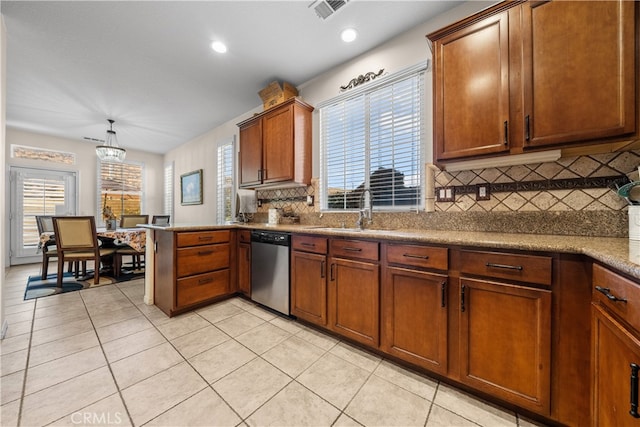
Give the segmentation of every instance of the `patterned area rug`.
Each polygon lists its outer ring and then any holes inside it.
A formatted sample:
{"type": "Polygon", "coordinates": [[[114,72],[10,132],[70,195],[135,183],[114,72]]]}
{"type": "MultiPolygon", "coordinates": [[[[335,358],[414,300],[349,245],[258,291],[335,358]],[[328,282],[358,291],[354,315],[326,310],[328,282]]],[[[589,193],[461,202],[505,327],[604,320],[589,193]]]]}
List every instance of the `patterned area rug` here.
{"type": "Polygon", "coordinates": [[[144,277],[144,270],[131,270],[123,271],[121,275],[117,279],[113,277],[100,275],[99,284],[94,284],[94,276],[92,270],[87,270],[87,276],[80,276],[77,280],[72,273],[65,272],[63,278],[62,288],[57,288],[57,274],[49,274],[45,280],[42,280],[40,275],[32,276],[28,278],[27,286],[25,291],[24,300],[26,300],[43,297],[95,287],[113,284],[115,283],[124,282],[144,277]]]}

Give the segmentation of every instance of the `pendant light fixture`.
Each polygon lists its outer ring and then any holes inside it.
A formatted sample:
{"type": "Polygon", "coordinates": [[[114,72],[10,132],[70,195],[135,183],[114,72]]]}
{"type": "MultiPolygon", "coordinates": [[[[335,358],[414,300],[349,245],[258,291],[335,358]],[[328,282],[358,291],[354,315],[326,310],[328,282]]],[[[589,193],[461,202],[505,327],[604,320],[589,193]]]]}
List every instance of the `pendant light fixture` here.
{"type": "Polygon", "coordinates": [[[123,162],[125,158],[126,154],[126,150],[118,146],[117,138],[116,133],[112,128],[114,121],[115,120],[110,119],[106,120],[110,123],[110,129],[106,131],[106,136],[104,145],[100,145],[96,147],[96,153],[98,157],[101,161],[116,162],[123,162]]]}

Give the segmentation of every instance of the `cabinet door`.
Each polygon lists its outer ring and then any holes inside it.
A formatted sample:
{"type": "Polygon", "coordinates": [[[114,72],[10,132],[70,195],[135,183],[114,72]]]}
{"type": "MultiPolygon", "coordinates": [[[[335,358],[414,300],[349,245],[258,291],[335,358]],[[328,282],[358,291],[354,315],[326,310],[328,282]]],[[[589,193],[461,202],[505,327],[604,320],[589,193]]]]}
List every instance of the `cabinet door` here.
{"type": "Polygon", "coordinates": [[[323,326],[327,326],[327,293],[326,270],[326,255],[293,251],[291,255],[291,310],[292,314],[300,318],[317,324],[323,326]]]}
{"type": "Polygon", "coordinates": [[[267,183],[294,180],[294,149],[293,104],[287,106],[273,111],[263,117],[263,183],[267,183]]]}
{"type": "Polygon", "coordinates": [[[531,2],[523,5],[523,70],[525,147],[557,144],[630,134],[636,130],[636,78],[635,15],[636,1],[600,1],[596,2],[570,1],[548,2],[531,2]]]}
{"type": "Polygon", "coordinates": [[[246,124],[240,128],[240,146],[239,150],[240,168],[240,186],[243,187],[261,184],[262,166],[262,121],[259,119],[246,124]]]}
{"type": "Polygon", "coordinates": [[[541,414],[548,415],[550,408],[550,358],[551,336],[551,291],[480,280],[462,278],[460,282],[460,357],[461,381],[475,388],[541,414]]]}
{"type": "Polygon", "coordinates": [[[452,159],[507,151],[509,147],[508,129],[509,111],[509,71],[508,12],[503,12],[446,36],[434,43],[435,69],[434,73],[435,131],[435,160],[452,159]]]}
{"type": "Polygon", "coordinates": [[[240,243],[238,246],[238,287],[240,292],[249,297],[251,293],[251,246],[247,243],[240,243]]]}
{"type": "MultiPolygon", "coordinates": [[[[630,413],[633,409],[630,402],[634,397],[637,404],[638,388],[637,380],[632,380],[632,364],[640,367],[640,341],[604,310],[600,306],[592,304],[592,349],[593,379],[592,391],[593,395],[593,409],[592,426],[640,426],[640,419],[635,417],[630,413]]],[[[638,414],[637,405],[634,412],[638,414]]]]}
{"type": "Polygon", "coordinates": [[[379,266],[375,264],[336,258],[332,258],[330,269],[330,328],[336,332],[365,344],[377,347],[379,343],[379,266]]]}
{"type": "Polygon", "coordinates": [[[384,351],[410,362],[442,374],[447,374],[447,305],[446,294],[447,276],[402,268],[388,267],[386,271],[382,287],[381,312],[381,346],[384,351]]]}

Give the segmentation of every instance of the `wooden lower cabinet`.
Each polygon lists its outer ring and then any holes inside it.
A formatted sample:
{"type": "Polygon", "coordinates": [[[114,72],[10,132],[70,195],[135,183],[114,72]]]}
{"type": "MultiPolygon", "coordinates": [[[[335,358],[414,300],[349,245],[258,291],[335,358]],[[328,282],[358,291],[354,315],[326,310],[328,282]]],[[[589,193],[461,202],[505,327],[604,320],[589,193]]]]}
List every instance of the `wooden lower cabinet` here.
{"type": "Polygon", "coordinates": [[[548,415],[550,410],[551,352],[551,291],[484,280],[460,278],[459,320],[460,381],[477,389],[540,414],[548,415]]]}
{"type": "Polygon", "coordinates": [[[297,317],[321,326],[327,326],[327,289],[326,266],[327,255],[322,254],[310,253],[294,250],[291,254],[291,313],[297,317]]]}
{"type": "Polygon", "coordinates": [[[592,319],[592,426],[640,426],[640,407],[638,409],[640,373],[640,285],[637,280],[633,280],[597,264],[593,268],[592,299],[591,311],[592,319]]]}
{"type": "Polygon", "coordinates": [[[235,263],[237,270],[237,285],[235,290],[248,297],[251,295],[251,230],[238,230],[236,239],[237,243],[237,258],[235,263]]]}
{"type": "Polygon", "coordinates": [[[447,374],[447,325],[447,275],[394,267],[386,267],[382,286],[381,309],[381,348],[390,354],[443,375],[447,374]]]}
{"type": "Polygon", "coordinates": [[[192,232],[178,232],[170,230],[154,230],[155,251],[154,274],[154,302],[162,311],[171,316],[184,312],[213,301],[219,297],[231,294],[234,290],[231,286],[232,266],[231,253],[235,248],[230,239],[231,234],[230,230],[211,230],[192,232]]]}
{"type": "Polygon", "coordinates": [[[328,315],[329,329],[348,338],[376,348],[379,346],[380,286],[380,267],[379,263],[380,255],[380,245],[378,241],[333,238],[329,240],[328,246],[329,260],[328,315]]]}
{"type": "Polygon", "coordinates": [[[330,327],[333,331],[359,342],[376,347],[379,343],[379,296],[380,280],[379,265],[374,263],[332,257],[330,265],[329,310],[330,327]]]}
{"type": "Polygon", "coordinates": [[[614,426],[618,427],[631,426],[640,426],[640,409],[636,406],[634,415],[634,409],[630,403],[634,398],[637,405],[638,401],[638,369],[640,365],[640,341],[622,324],[601,307],[595,304],[592,307],[592,315],[593,353],[592,357],[593,371],[593,409],[592,426],[614,426]],[[634,368],[636,380],[632,379],[634,368]]]}

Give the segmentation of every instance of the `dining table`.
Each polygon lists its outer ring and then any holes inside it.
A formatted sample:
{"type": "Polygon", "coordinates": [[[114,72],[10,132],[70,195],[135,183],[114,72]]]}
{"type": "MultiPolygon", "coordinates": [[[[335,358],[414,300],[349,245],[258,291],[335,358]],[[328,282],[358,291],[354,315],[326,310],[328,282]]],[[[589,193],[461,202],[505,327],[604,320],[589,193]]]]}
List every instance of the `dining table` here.
{"type": "MultiPolygon", "coordinates": [[[[109,246],[114,245],[118,246],[127,245],[137,251],[143,251],[146,246],[146,230],[143,228],[125,228],[107,229],[103,227],[96,228],[96,235],[104,244],[109,246]]],[[[49,231],[41,233],[38,246],[38,252],[51,240],[55,240],[54,233],[49,231]]]]}
{"type": "MultiPolygon", "coordinates": [[[[145,250],[146,244],[146,230],[143,228],[125,228],[107,229],[99,226],[96,230],[97,239],[101,241],[103,247],[117,247],[128,246],[137,251],[141,252],[145,250]]],[[[108,256],[102,258],[101,267],[101,274],[107,274],[111,273],[117,276],[121,273],[114,269],[113,257],[108,256]]],[[[48,231],[40,234],[39,242],[37,252],[39,253],[45,246],[48,241],[55,240],[55,236],[54,232],[48,231]]]]}

